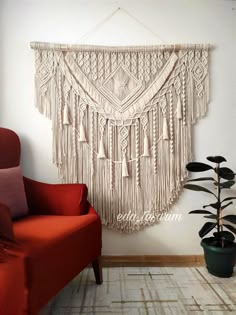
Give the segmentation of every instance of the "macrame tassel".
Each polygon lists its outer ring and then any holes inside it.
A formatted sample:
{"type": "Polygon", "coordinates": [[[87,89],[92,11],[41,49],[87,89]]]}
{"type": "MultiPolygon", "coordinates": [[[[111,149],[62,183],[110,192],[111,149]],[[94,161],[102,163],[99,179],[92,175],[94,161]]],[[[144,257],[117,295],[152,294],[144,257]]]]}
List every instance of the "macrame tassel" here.
{"type": "Polygon", "coordinates": [[[179,95],[177,102],[177,114],[176,112],[177,116],[177,119],[182,119],[182,108],[180,96],[179,95]]]}
{"type": "Polygon", "coordinates": [[[167,119],[168,118],[164,117],[163,122],[163,138],[164,140],[168,140],[169,139],[168,126],[167,119]]]}
{"type": "Polygon", "coordinates": [[[67,105],[64,106],[63,115],[63,125],[69,125],[70,124],[69,117],[69,109],[67,105]]]}
{"type": "Polygon", "coordinates": [[[149,153],[148,140],[147,134],[145,134],[144,141],[144,151],[143,156],[145,157],[149,157],[149,153]]]}
{"type": "Polygon", "coordinates": [[[86,140],[84,128],[82,123],[80,124],[79,133],[79,142],[86,142],[86,140]]]}
{"type": "Polygon", "coordinates": [[[122,161],[122,177],[128,177],[129,176],[128,172],[128,168],[126,158],[124,157],[122,161]]]}
{"type": "Polygon", "coordinates": [[[104,129],[106,124],[106,119],[101,115],[99,118],[99,122],[100,132],[101,134],[99,147],[98,158],[102,159],[105,158],[106,158],[104,147],[103,140],[104,129]]]}
{"type": "Polygon", "coordinates": [[[98,157],[99,159],[103,159],[106,158],[104,147],[103,139],[101,137],[99,147],[98,157]]]}

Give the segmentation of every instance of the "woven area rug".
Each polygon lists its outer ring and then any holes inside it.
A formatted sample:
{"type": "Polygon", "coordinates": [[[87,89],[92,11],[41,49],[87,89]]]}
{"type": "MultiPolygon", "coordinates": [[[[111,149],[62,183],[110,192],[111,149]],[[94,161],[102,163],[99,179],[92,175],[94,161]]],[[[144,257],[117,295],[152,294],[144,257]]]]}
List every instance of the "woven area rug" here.
{"type": "Polygon", "coordinates": [[[177,267],[121,267],[117,268],[103,268],[104,281],[102,285],[96,285],[94,279],[93,270],[89,268],[85,270],[79,275],[53,299],[46,305],[39,315],[97,314],[102,315],[110,314],[117,315],[158,315],[171,314],[175,315],[182,314],[215,314],[219,315],[224,314],[236,314],[236,277],[225,279],[221,279],[210,275],[204,267],[193,267],[189,268],[177,267]]]}

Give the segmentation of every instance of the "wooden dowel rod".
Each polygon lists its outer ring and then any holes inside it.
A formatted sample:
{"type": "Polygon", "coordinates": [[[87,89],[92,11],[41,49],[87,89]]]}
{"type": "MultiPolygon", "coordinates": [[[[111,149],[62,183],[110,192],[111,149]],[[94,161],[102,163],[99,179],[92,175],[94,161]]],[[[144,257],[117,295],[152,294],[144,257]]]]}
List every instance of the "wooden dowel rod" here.
{"type": "Polygon", "coordinates": [[[165,50],[178,51],[182,49],[211,49],[212,47],[211,45],[207,44],[183,44],[167,45],[145,46],[116,46],[118,47],[112,46],[103,46],[83,45],[61,44],[55,43],[35,42],[31,42],[30,45],[32,49],[50,50],[73,51],[93,50],[97,50],[101,51],[101,50],[113,52],[117,52],[138,51],[146,51],[165,50]]]}

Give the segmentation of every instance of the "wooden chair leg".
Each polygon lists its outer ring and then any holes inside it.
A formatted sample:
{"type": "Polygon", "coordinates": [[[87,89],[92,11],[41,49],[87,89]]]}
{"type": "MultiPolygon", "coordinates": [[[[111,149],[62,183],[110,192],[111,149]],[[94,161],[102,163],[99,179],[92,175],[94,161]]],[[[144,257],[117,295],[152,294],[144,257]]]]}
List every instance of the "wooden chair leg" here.
{"type": "Polygon", "coordinates": [[[103,281],[102,270],[101,257],[99,257],[92,262],[92,266],[93,268],[96,281],[97,284],[102,284],[103,281]]]}

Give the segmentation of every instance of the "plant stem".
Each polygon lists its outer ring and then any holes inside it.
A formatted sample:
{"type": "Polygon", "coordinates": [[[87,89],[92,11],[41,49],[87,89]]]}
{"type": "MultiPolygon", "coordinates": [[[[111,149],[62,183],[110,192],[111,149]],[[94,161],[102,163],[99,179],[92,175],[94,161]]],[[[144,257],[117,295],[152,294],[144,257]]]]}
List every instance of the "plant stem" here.
{"type": "MultiPolygon", "coordinates": [[[[218,192],[217,196],[219,207],[218,205],[217,212],[217,229],[218,233],[223,231],[222,218],[221,201],[221,190],[220,181],[221,179],[219,175],[219,168],[220,164],[218,162],[216,167],[217,173],[217,192],[218,192]]],[[[221,247],[224,247],[224,241],[225,240],[221,239],[221,247]]]]}
{"type": "Polygon", "coordinates": [[[221,208],[220,199],[221,191],[220,184],[219,167],[219,163],[216,164],[217,181],[217,198],[219,206],[218,205],[217,212],[217,232],[219,233],[221,229],[220,228],[220,224],[221,208]]]}

